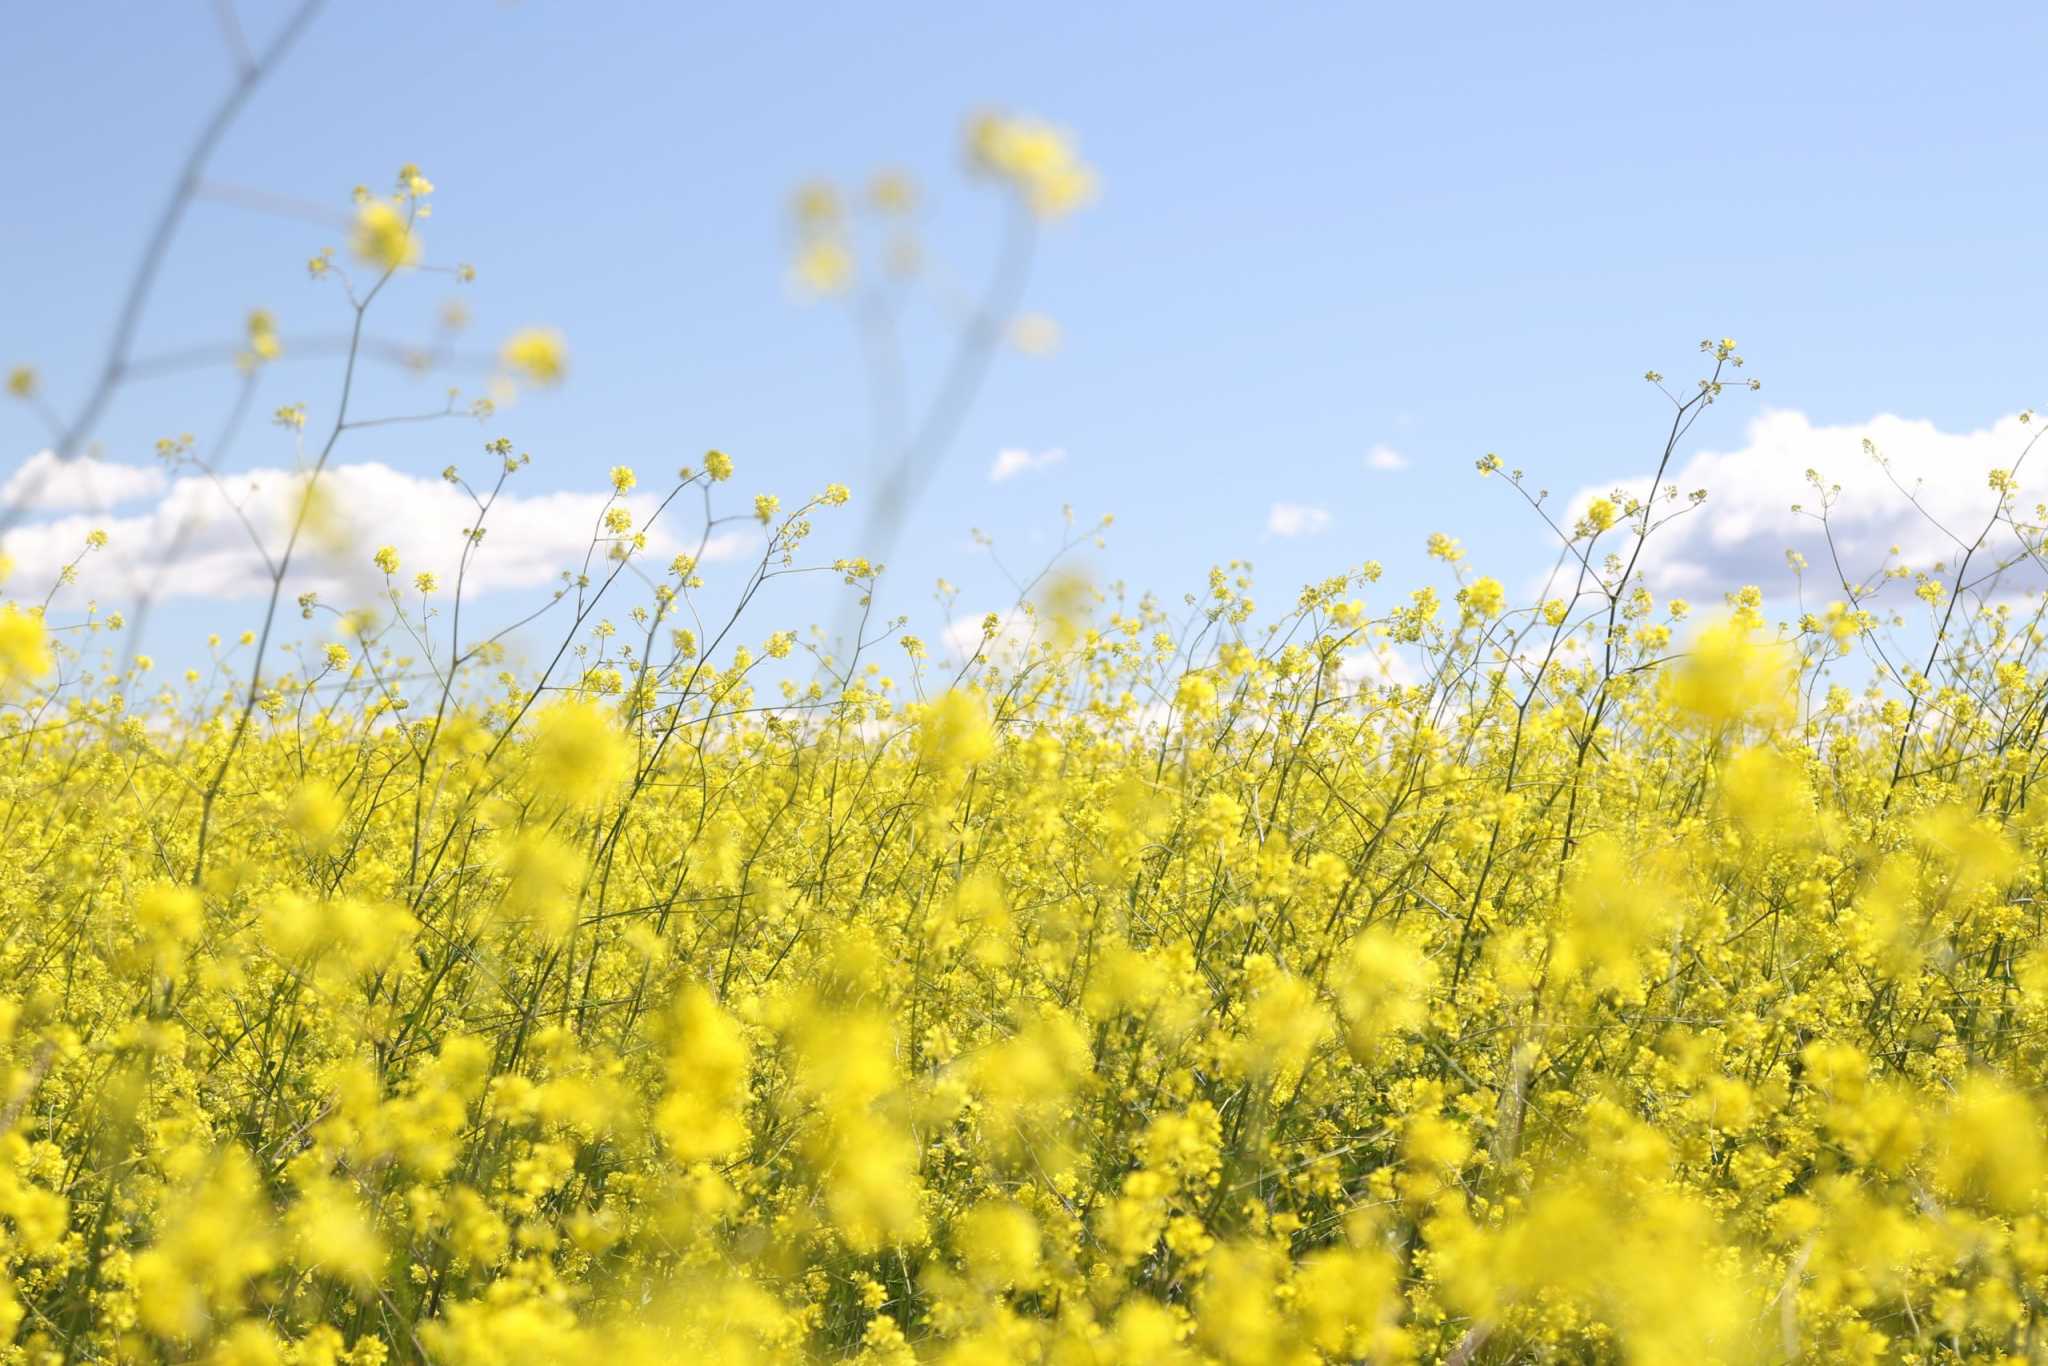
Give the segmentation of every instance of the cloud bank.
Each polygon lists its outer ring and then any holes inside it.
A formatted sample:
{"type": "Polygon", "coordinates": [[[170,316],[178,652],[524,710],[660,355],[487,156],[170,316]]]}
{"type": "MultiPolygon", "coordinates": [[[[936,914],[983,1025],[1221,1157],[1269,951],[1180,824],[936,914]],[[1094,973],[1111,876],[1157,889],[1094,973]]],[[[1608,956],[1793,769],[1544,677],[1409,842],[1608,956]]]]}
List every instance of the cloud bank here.
{"type": "MultiPolygon", "coordinates": [[[[1707,489],[1707,502],[1655,533],[1643,557],[1643,569],[1656,591],[1706,600],[1748,583],[1774,596],[1789,594],[1796,584],[1785,554],[1790,549],[1806,556],[1808,596],[1840,597],[1825,537],[1814,516],[1822,501],[1807,472],[1840,489],[1828,514],[1836,550],[1850,578],[1860,580],[1881,565],[1895,545],[1903,562],[1920,569],[1958,555],[1952,535],[1971,542],[1982,532],[1998,501],[1987,484],[1991,470],[2018,468],[2021,507],[2030,509],[2048,489],[2048,449],[2024,455],[2045,425],[2006,418],[1974,431],[1947,432],[1926,421],[1882,414],[1860,424],[1818,425],[1797,411],[1775,411],[1751,421],[1741,447],[1696,453],[1665,476],[1682,494],[1707,489]],[[1867,438],[1885,465],[1864,448],[1867,438]]],[[[1575,519],[1593,499],[1620,489],[1640,498],[1648,488],[1646,475],[1581,488],[1569,502],[1569,517],[1575,519]]]]}
{"type": "Polygon", "coordinates": [[[11,509],[25,507],[45,511],[105,509],[160,494],[170,482],[163,468],[109,463],[86,456],[64,461],[47,449],[26,460],[0,487],[0,505],[11,509]]]}
{"type": "MultiPolygon", "coordinates": [[[[269,594],[270,560],[282,551],[301,504],[305,478],[297,471],[262,467],[213,480],[201,475],[167,476],[161,469],[82,460],[59,463],[45,451],[25,463],[0,489],[12,526],[0,540],[19,590],[39,591],[77,557],[89,533],[103,529],[110,543],[89,557],[79,574],[85,591],[109,604],[148,591],[157,598],[247,599],[269,594]]],[[[396,548],[408,590],[415,572],[433,571],[446,593],[453,590],[466,530],[477,524],[477,509],[463,491],[439,478],[414,476],[377,462],[331,465],[318,482],[321,496],[293,558],[286,588],[291,595],[312,590],[336,605],[362,605],[382,597],[383,575],[370,562],[377,547],[396,548]]],[[[545,587],[583,564],[608,499],[592,492],[519,494],[516,477],[493,506],[464,580],[464,596],[545,587]]],[[[660,563],[697,544],[699,530],[670,510],[672,520],[650,528],[646,555],[660,563]]],[[[756,537],[739,533],[713,538],[704,559],[730,558],[756,543],[756,537]]],[[[636,494],[624,500],[642,526],[659,500],[636,494]]]]}

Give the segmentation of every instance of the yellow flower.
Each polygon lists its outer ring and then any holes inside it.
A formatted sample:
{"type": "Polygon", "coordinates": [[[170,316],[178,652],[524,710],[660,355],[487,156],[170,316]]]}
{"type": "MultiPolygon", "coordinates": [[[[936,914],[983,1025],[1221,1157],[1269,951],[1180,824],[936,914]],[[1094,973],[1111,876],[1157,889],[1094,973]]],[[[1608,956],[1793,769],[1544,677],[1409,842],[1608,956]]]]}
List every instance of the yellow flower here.
{"type": "Polygon", "coordinates": [[[1038,1224],[1026,1209],[1005,1202],[986,1202],[963,1213],[955,1231],[956,1244],[963,1250],[969,1277],[984,1293],[1002,1293],[1013,1289],[1034,1290],[1042,1281],[1042,1239],[1038,1224]]]}
{"type": "Polygon", "coordinates": [[[1785,719],[1796,696],[1788,686],[1788,652],[1754,640],[1753,629],[1738,619],[1709,625],[1696,636],[1682,665],[1668,678],[1668,695],[1676,708],[1712,725],[1735,723],[1771,724],[1785,719]]]}
{"type": "Polygon", "coordinates": [[[835,228],[842,219],[842,207],[839,194],[835,187],[824,181],[810,181],[799,186],[791,200],[791,213],[800,231],[808,235],[835,228]]]}
{"type": "Polygon", "coordinates": [[[385,272],[416,264],[421,254],[420,245],[406,216],[387,202],[370,198],[359,206],[350,246],[359,259],[385,272]]]}
{"type": "Polygon", "coordinates": [[[256,309],[249,314],[247,322],[249,353],[259,361],[269,361],[277,359],[282,353],[282,345],[276,329],[275,317],[268,310],[256,309]]]}
{"type": "Polygon", "coordinates": [[[575,807],[599,800],[627,777],[634,758],[631,744],[604,709],[594,703],[560,702],[542,712],[536,723],[530,753],[534,780],[557,798],[575,807]]]}
{"type": "Polygon", "coordinates": [[[233,1309],[248,1283],[270,1272],[277,1263],[277,1244],[254,1165],[239,1147],[229,1146],[209,1162],[204,1153],[196,1155],[209,1169],[195,1179],[180,1181],[158,1213],[156,1237],[133,1261],[134,1308],[143,1327],[161,1339],[188,1342],[205,1334],[212,1311],[233,1309]]]}
{"type": "Polygon", "coordinates": [[[286,815],[287,822],[293,830],[315,846],[324,846],[335,833],[346,814],[346,804],[321,778],[307,778],[293,794],[286,815]]]}
{"type": "Polygon", "coordinates": [[[1422,1026],[1436,974],[1418,945],[1388,929],[1378,926],[1359,935],[1350,945],[1336,996],[1348,1030],[1351,1050],[1361,1059],[1371,1058],[1387,1045],[1390,1036],[1422,1026]]]}
{"type": "Polygon", "coordinates": [[[1205,717],[1215,714],[1217,701],[1217,690],[1213,681],[1202,674],[1188,674],[1181,679],[1176,692],[1176,705],[1186,714],[1193,717],[1205,717]]]}
{"type": "Polygon", "coordinates": [[[726,1157],[744,1144],[749,1136],[743,1113],[747,1095],[750,1049],[739,1023],[721,1009],[705,989],[695,986],[686,990],[674,1006],[666,1093],[655,1113],[655,1125],[673,1158],[687,1164],[726,1157]]]}
{"type": "Polygon", "coordinates": [[[360,1202],[337,1180],[317,1179],[308,1182],[288,1215],[288,1225],[293,1237],[295,1259],[299,1265],[337,1279],[362,1293],[370,1293],[382,1279],[386,1255],[384,1244],[360,1202]]]}
{"type": "Polygon", "coordinates": [[[1080,161],[1066,135],[1042,121],[989,113],[970,120],[966,141],[972,167],[1012,183],[1039,216],[1047,219],[1061,217],[1091,197],[1095,188],[1094,172],[1080,161]]]}
{"type": "Polygon", "coordinates": [[[17,685],[37,681],[50,673],[55,665],[44,621],[38,613],[22,611],[11,603],[0,608],[0,685],[17,685]]]}
{"type": "Polygon", "coordinates": [[[506,341],[501,352],[502,361],[511,369],[539,385],[552,385],[561,381],[566,371],[566,350],[561,332],[552,329],[528,328],[516,333],[506,341]]]}
{"type": "Polygon", "coordinates": [[[794,269],[797,282],[802,288],[817,294],[839,293],[851,285],[854,272],[854,258],[845,244],[834,238],[822,238],[803,245],[797,255],[794,269]]]}
{"type": "Polygon", "coordinates": [[[870,182],[868,192],[869,202],[878,210],[887,214],[900,215],[909,213],[915,208],[917,193],[916,184],[908,174],[897,170],[887,170],[877,173],[870,182]]]}
{"type": "Polygon", "coordinates": [[[1505,608],[1505,595],[1503,585],[1491,576],[1480,578],[1460,591],[1458,597],[1468,621],[1487,621],[1499,616],[1505,608]]]}
{"type": "Polygon", "coordinates": [[[925,710],[920,727],[920,753],[926,762],[943,769],[965,768],[980,762],[993,752],[994,738],[981,703],[968,692],[952,690],[935,699],[925,710]]]}

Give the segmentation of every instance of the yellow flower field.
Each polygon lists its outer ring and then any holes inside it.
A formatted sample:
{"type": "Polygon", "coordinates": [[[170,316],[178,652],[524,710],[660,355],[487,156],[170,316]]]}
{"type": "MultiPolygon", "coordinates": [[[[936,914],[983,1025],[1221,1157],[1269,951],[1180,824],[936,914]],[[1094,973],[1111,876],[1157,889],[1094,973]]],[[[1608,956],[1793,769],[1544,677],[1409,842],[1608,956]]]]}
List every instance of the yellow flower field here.
{"type": "MultiPolygon", "coordinates": [[[[1887,564],[1780,623],[1753,586],[1717,584],[1698,606],[1654,594],[1639,569],[1660,528],[1702,500],[1662,481],[1691,423],[1748,385],[1733,341],[1707,342],[1649,483],[1568,513],[1490,455],[1476,473],[1554,530],[1558,570],[1531,602],[1437,533],[1438,586],[1393,587],[1369,561],[1262,610],[1239,562],[1187,597],[1144,597],[1052,564],[962,653],[875,617],[879,564],[810,552],[824,519],[851,515],[883,555],[936,439],[870,488],[766,491],[746,451],[607,473],[586,559],[528,619],[550,644],[531,660],[464,620],[464,578],[525,455],[508,437],[480,436],[444,477],[477,507],[455,575],[420,569],[391,544],[349,547],[383,600],[329,603],[287,588],[295,551],[342,535],[323,477],[345,432],[402,417],[350,411],[367,310],[390,283],[431,266],[419,230],[434,185],[409,165],[386,196],[365,191],[307,269],[351,310],[339,407],[274,410],[302,468],[262,623],[181,680],[134,650],[135,623],[89,603],[95,531],[56,585],[7,582],[0,639],[0,1361],[268,1363],[718,1362],[1085,1363],[2013,1361],[2048,1358],[2048,932],[2046,599],[2005,583],[2048,545],[2013,471],[1993,472],[1984,530],[1948,564],[1887,564]],[[764,543],[736,584],[706,587],[703,546],[728,522],[764,543]],[[763,620],[763,589],[807,574],[811,619],[763,620]],[[656,555],[655,519],[702,507],[697,551],[656,555]]],[[[1012,198],[1019,235],[1088,201],[1095,176],[1050,125],[990,113],[969,125],[969,167],[1012,198]]],[[[865,263],[841,198],[821,185],[798,196],[792,280],[815,296],[851,291],[865,263]]],[[[500,377],[460,415],[494,422],[500,396],[572,374],[562,335],[530,326],[484,357],[500,377]]],[[[1053,345],[1051,320],[1002,312],[973,320],[975,344],[1053,345]]],[[[127,334],[55,451],[69,460],[128,363],[127,334]]],[[[295,345],[258,309],[232,362],[251,375],[295,345]]],[[[894,224],[917,191],[892,173],[863,210],[894,224]]],[[[158,448],[171,466],[211,473],[183,436],[158,448]]],[[[41,376],[21,366],[8,392],[42,404],[41,376]]]]}
{"type": "MultiPolygon", "coordinates": [[[[918,657],[820,667],[845,686],[766,681],[793,636],[677,627],[710,614],[686,558],[626,613],[628,648],[583,593],[581,683],[547,692],[474,674],[489,651],[400,653],[407,616],[253,692],[165,688],[102,661],[104,627],[53,636],[32,604],[4,614],[4,1088],[0,1172],[11,1359],[224,1361],[885,1360],[1104,1362],[1925,1360],[2034,1353],[2048,1261],[2042,1029],[2048,1013],[2038,609],[1966,609],[1905,691],[1823,683],[1868,612],[1771,630],[1742,593],[1703,631],[1610,571],[1655,508],[1625,506],[1570,532],[1577,596],[1518,610],[1469,574],[1456,612],[1378,587],[1375,566],[1313,586],[1270,628],[1230,570],[1182,615],[1063,582],[955,672],[918,657]],[[1388,640],[1422,651],[1434,671],[1408,685],[1361,681],[1345,660],[1388,640]]],[[[776,522],[756,579],[796,560],[811,517],[848,496],[836,487],[776,522]]],[[[630,523],[600,528],[612,578],[633,561],[630,523]]]]}

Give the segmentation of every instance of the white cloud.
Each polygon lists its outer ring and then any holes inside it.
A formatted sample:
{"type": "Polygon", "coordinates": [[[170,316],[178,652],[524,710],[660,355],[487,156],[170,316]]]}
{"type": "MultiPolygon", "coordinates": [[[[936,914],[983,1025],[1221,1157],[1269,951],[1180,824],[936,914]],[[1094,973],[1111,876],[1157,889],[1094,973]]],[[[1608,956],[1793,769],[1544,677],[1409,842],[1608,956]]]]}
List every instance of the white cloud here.
{"type": "Polygon", "coordinates": [[[988,474],[989,482],[1003,482],[1022,474],[1040,471],[1062,463],[1065,459],[1064,449],[1052,448],[1035,454],[1022,448],[1008,448],[999,452],[988,474]]]}
{"type": "Polygon", "coordinates": [[[968,614],[954,617],[942,633],[942,639],[951,656],[962,661],[980,654],[988,660],[1013,660],[1021,655],[1034,634],[1035,622],[1022,608],[1013,607],[999,613],[976,615],[968,614]],[[986,629],[987,615],[996,615],[997,625],[992,635],[986,629]]]}
{"type": "Polygon", "coordinates": [[[0,487],[0,506],[11,513],[23,510],[104,510],[161,493],[169,480],[159,467],[113,464],[84,456],[64,461],[47,449],[26,460],[0,487]]]}
{"type": "Polygon", "coordinates": [[[1331,519],[1328,510],[1316,506],[1281,502],[1272,505],[1268,514],[1267,531],[1273,535],[1288,537],[1317,534],[1327,529],[1331,519]]]}
{"type": "Polygon", "coordinates": [[[1403,470],[1409,466],[1408,458],[1396,449],[1383,443],[1374,445],[1366,454],[1365,463],[1370,470],[1389,472],[1403,470]]]}
{"type": "MultiPolygon", "coordinates": [[[[2009,417],[1972,432],[1944,432],[1928,422],[1883,414],[1860,424],[1820,426],[1796,411],[1777,411],[1751,421],[1744,445],[1732,451],[1699,453],[1665,476],[1683,495],[1704,488],[1708,501],[1654,534],[1642,565],[1659,591],[1712,601],[1733,588],[1754,583],[1772,595],[1788,593],[1794,584],[1785,551],[1801,551],[1811,566],[1806,575],[1809,595],[1839,597],[1826,538],[1812,515],[1822,501],[1806,475],[1815,470],[1826,484],[1841,487],[1829,515],[1835,552],[1851,579],[1860,580],[1881,564],[1894,544],[1907,564],[1922,568],[1959,554],[1948,533],[1970,542],[1982,532],[1997,502],[1986,481],[1990,470],[2018,467],[2023,506],[2030,506],[2048,486],[2048,449],[2021,460],[2042,427],[2009,417]],[[1866,437],[1889,465],[1890,475],[1862,448],[1866,437]]],[[[1641,476],[1578,491],[1567,510],[1573,521],[1593,499],[1619,487],[1641,497],[1648,480],[1641,476]]]]}
{"type": "MultiPolygon", "coordinates": [[[[8,530],[0,544],[14,563],[14,583],[23,589],[48,583],[78,555],[89,531],[107,531],[110,545],[89,558],[80,579],[103,602],[148,587],[156,597],[238,599],[267,595],[271,576],[263,551],[275,556],[285,544],[299,507],[304,476],[294,471],[266,467],[222,477],[220,485],[200,475],[167,479],[149,467],[100,464],[106,488],[141,489],[150,474],[160,478],[160,496],[152,510],[112,515],[75,513],[25,522],[8,530]]],[[[314,591],[338,606],[365,605],[382,596],[382,577],[370,557],[383,544],[397,549],[407,585],[417,571],[430,570],[452,592],[466,529],[476,525],[476,508],[461,490],[438,478],[413,476],[373,461],[333,466],[319,480],[328,516],[312,521],[293,556],[287,593],[314,591]]],[[[465,595],[545,587],[583,566],[607,498],[602,494],[577,492],[517,494],[515,483],[494,503],[464,580],[465,595]]],[[[681,519],[649,529],[646,555],[663,564],[678,551],[695,549],[700,529],[681,519]]],[[[760,543],[755,533],[714,536],[703,556],[708,561],[733,557],[760,543]]],[[[67,512],[72,489],[56,478],[27,506],[30,511],[67,512]]],[[[657,504],[652,496],[633,495],[624,500],[640,526],[657,504]]],[[[597,549],[592,573],[604,568],[604,547],[597,549]]]]}
{"type": "Polygon", "coordinates": [[[1339,677],[1355,686],[1374,685],[1412,686],[1420,682],[1420,675],[1407,655],[1396,650],[1391,643],[1381,641],[1367,649],[1351,652],[1343,656],[1339,666],[1339,677]]]}

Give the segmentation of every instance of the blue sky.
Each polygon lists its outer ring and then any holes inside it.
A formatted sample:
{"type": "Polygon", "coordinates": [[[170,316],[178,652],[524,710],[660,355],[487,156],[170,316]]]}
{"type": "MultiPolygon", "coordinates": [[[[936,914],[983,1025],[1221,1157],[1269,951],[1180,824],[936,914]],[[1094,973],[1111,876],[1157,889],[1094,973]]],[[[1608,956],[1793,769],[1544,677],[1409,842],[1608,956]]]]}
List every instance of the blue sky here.
{"type": "MultiPolygon", "coordinates": [[[[1645,474],[1669,411],[1642,371],[1690,378],[1700,337],[1736,336],[1765,389],[1712,411],[1694,438],[1744,517],[1700,524],[1693,557],[1719,575],[1781,563],[1786,462],[1851,475],[1860,432],[1886,413],[1896,459],[1972,507],[1983,480],[1956,462],[2008,463],[2013,430],[1992,424],[2041,397],[2040,165],[2048,136],[2028,63],[2048,20],[2034,7],[1803,6],[814,6],[372,3],[330,5],[224,142],[212,179],[345,207],[349,188],[416,160],[439,186],[424,237],[432,260],[475,263],[473,344],[543,321],[569,337],[572,379],[493,420],[354,434],[337,455],[427,477],[501,433],[535,456],[525,492],[597,488],[614,463],[654,474],[719,446],[741,463],[735,492],[798,495],[837,478],[861,493],[869,418],[854,328],[833,303],[803,304],[788,289],[787,193],[800,181],[902,165],[925,185],[928,251],[968,279],[984,274],[1002,227],[998,197],[959,174],[962,118],[982,105],[1038,114],[1069,129],[1102,181],[1098,201],[1046,231],[1024,305],[1061,325],[1057,353],[1001,359],[895,552],[884,604],[933,629],[932,580],[956,581],[963,613],[1002,607],[1008,594],[967,533],[986,528],[1013,565],[1030,567],[1060,533],[1060,506],[1117,519],[1095,573],[1178,598],[1221,559],[1249,557],[1276,605],[1303,582],[1376,557],[1395,585],[1423,576],[1426,531],[1461,535],[1478,567],[1520,583],[1546,558],[1540,526],[1471,465],[1491,450],[1561,495],[1645,474]],[[1003,449],[1064,450],[1063,461],[996,484],[988,471],[1003,449]],[[1376,446],[1401,452],[1406,469],[1369,468],[1376,446]]],[[[60,409],[84,392],[145,229],[191,135],[232,74],[208,4],[34,5],[11,15],[0,75],[14,114],[0,153],[9,193],[0,221],[0,364],[34,362],[60,409]]],[[[271,307],[288,336],[333,332],[344,321],[334,290],[307,281],[303,260],[337,231],[203,202],[179,235],[144,326],[143,353],[235,338],[247,308],[271,307]]],[[[107,462],[146,465],[156,436],[213,430],[235,387],[230,373],[131,385],[97,432],[107,462]]],[[[265,376],[262,403],[332,404],[332,359],[289,357],[265,376]]],[[[249,600],[195,600],[163,614],[158,652],[253,615],[249,600]]],[[[382,331],[414,335],[453,288],[441,276],[402,279],[382,331]]],[[[379,373],[361,412],[432,407],[443,384],[379,373]]],[[[223,460],[233,470],[291,465],[285,434],[256,424],[223,460]]],[[[0,466],[14,467],[48,442],[29,412],[0,406],[0,466]]],[[[946,334],[936,323],[913,335],[912,374],[928,390],[946,334]]],[[[832,616],[809,588],[769,609],[788,625],[832,616]]],[[[1868,547],[1911,534],[1874,504],[1860,528],[1868,547]]],[[[242,0],[243,25],[260,43],[287,7],[242,0]]]]}

